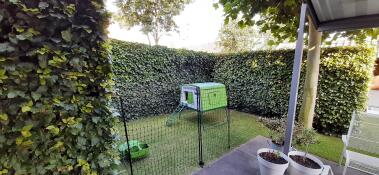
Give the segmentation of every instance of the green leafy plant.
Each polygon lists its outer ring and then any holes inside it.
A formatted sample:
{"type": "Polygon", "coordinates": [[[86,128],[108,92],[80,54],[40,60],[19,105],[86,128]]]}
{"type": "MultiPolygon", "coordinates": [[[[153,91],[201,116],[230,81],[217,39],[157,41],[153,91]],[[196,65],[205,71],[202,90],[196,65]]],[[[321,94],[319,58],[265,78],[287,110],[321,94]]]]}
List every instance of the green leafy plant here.
{"type": "Polygon", "coordinates": [[[102,0],[0,0],[0,100],[0,174],[109,174],[113,173],[118,162],[118,155],[115,150],[113,125],[115,121],[108,109],[111,93],[111,68],[105,30],[109,22],[107,13],[102,0]]]}
{"type": "Polygon", "coordinates": [[[269,130],[271,131],[269,132],[270,138],[272,142],[273,143],[280,146],[283,146],[284,144],[285,137],[284,134],[285,133],[284,130],[277,131],[273,130],[269,130]]]}
{"type": "MultiPolygon", "coordinates": [[[[272,153],[272,155],[276,156],[275,157],[275,159],[279,159],[281,157],[280,152],[279,150],[273,149],[269,149],[271,150],[267,152],[272,153]]],[[[270,144],[267,140],[268,146],[272,146],[271,143],[270,144]]],[[[271,131],[270,129],[270,135],[273,136],[271,134],[272,134],[274,133],[271,133],[272,132],[272,129],[271,131]]],[[[274,139],[271,137],[272,140],[274,139]]],[[[284,144],[284,139],[283,142],[284,144]]]]}
{"type": "Polygon", "coordinates": [[[273,144],[275,144],[279,146],[283,146],[284,145],[285,135],[286,125],[285,120],[277,118],[278,119],[274,119],[262,118],[260,120],[264,125],[270,129],[269,132],[270,138],[273,144]]]}
{"type": "MultiPolygon", "coordinates": [[[[284,145],[285,139],[285,132],[287,128],[286,118],[264,118],[262,117],[258,120],[261,122],[267,127],[270,129],[269,132],[270,137],[272,142],[277,145],[282,146],[284,145]]],[[[297,136],[301,133],[302,129],[302,128],[296,121],[295,124],[293,132],[293,139],[296,140],[297,136]]]]}
{"type": "Polygon", "coordinates": [[[318,143],[318,139],[316,131],[313,129],[304,128],[301,132],[297,137],[295,140],[296,144],[305,146],[305,155],[303,156],[304,162],[309,151],[309,147],[310,145],[318,143]]]}

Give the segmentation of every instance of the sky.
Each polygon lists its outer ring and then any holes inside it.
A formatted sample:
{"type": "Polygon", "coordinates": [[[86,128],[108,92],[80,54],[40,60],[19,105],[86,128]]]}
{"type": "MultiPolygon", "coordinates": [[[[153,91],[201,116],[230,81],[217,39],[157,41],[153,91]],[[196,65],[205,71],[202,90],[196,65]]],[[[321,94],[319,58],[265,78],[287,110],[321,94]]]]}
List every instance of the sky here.
{"type": "MultiPolygon", "coordinates": [[[[191,49],[203,46],[212,43],[216,42],[219,30],[223,23],[223,12],[221,7],[216,10],[213,6],[213,3],[217,2],[217,0],[194,0],[193,2],[185,6],[185,8],[180,15],[176,16],[174,19],[178,26],[179,33],[172,33],[169,35],[162,36],[159,45],[163,45],[168,47],[177,48],[184,48],[191,49]]],[[[120,26],[117,22],[113,22],[108,29],[109,33],[108,37],[122,40],[143,43],[148,44],[147,37],[139,31],[139,27],[135,27],[130,30],[125,29],[120,27],[120,26]]],[[[115,0],[107,0],[106,7],[109,11],[113,12],[118,11],[114,3],[115,0]]]]}

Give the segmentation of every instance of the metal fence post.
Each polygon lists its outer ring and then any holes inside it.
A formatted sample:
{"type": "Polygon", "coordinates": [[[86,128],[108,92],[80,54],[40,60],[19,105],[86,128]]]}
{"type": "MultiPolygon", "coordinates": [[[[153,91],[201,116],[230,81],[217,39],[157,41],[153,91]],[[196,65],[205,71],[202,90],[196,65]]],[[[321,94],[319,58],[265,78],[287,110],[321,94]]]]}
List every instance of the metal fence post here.
{"type": "Polygon", "coordinates": [[[230,138],[231,140],[230,135],[230,121],[231,123],[230,116],[230,111],[228,107],[226,107],[227,116],[227,120],[228,124],[227,125],[228,129],[227,127],[228,131],[228,149],[231,149],[231,142],[230,138]]]}
{"type": "Polygon", "coordinates": [[[122,97],[119,97],[120,101],[121,116],[123,119],[124,128],[125,136],[127,144],[128,152],[128,160],[129,162],[131,175],[133,175],[133,169],[131,156],[131,152],[129,144],[129,140],[127,128],[127,123],[126,119],[127,120],[125,116],[124,110],[122,97]]]}
{"type": "Polygon", "coordinates": [[[199,166],[202,168],[204,166],[203,155],[203,146],[202,129],[202,120],[203,114],[201,110],[200,92],[200,88],[196,88],[197,102],[197,108],[198,126],[198,132],[199,156],[199,166]]]}
{"type": "Polygon", "coordinates": [[[298,31],[294,60],[292,76],[290,93],[290,97],[289,101],[288,110],[287,125],[285,137],[285,138],[284,152],[287,156],[290,149],[292,140],[293,130],[296,112],[297,99],[298,93],[299,80],[300,76],[301,68],[302,57],[303,53],[304,29],[306,14],[307,5],[304,2],[301,7],[300,21],[298,31]]]}

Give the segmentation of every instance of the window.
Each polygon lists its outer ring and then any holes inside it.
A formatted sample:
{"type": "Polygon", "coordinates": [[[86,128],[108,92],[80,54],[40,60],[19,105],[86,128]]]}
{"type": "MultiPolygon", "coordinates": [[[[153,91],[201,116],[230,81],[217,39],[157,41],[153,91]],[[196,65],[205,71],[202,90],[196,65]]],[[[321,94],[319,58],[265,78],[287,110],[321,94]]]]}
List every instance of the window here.
{"type": "Polygon", "coordinates": [[[185,94],[185,102],[186,100],[188,104],[193,104],[194,100],[193,96],[193,92],[184,91],[186,92],[184,92],[185,94]]]}

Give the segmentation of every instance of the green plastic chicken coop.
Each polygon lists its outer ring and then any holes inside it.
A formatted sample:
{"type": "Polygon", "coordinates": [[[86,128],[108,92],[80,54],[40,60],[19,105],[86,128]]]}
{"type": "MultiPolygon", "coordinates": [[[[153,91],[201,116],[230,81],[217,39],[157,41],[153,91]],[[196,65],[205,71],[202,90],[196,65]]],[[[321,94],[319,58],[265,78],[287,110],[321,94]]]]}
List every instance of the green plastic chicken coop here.
{"type": "Polygon", "coordinates": [[[226,89],[225,85],[220,83],[208,82],[206,83],[202,83],[186,84],[181,86],[180,104],[175,110],[168,118],[166,122],[166,126],[172,126],[178,119],[182,110],[187,109],[191,109],[196,111],[200,113],[216,109],[223,108],[227,107],[227,98],[226,89]]]}
{"type": "Polygon", "coordinates": [[[189,108],[199,111],[207,111],[227,106],[227,100],[226,89],[225,85],[220,83],[209,82],[207,83],[202,83],[186,84],[181,86],[181,93],[180,104],[189,108]]]}

